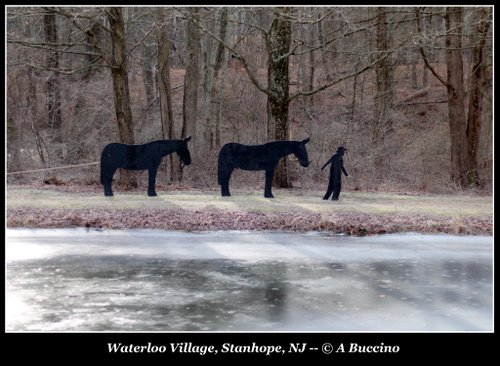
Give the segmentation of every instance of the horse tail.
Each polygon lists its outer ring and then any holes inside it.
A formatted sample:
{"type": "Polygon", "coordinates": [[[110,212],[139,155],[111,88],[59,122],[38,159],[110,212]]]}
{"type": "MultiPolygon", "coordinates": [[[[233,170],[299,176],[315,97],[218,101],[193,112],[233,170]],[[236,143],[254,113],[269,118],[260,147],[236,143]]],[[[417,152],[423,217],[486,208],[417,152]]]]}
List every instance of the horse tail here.
{"type": "Polygon", "coordinates": [[[105,184],[104,182],[106,174],[106,170],[108,170],[106,155],[108,149],[109,151],[109,145],[106,145],[101,154],[100,167],[100,180],[101,184],[105,184]]]}
{"type": "Polygon", "coordinates": [[[104,172],[105,168],[102,160],[101,158],[100,169],[100,181],[103,186],[104,184],[104,180],[105,170],[104,172]]]}
{"type": "Polygon", "coordinates": [[[227,162],[228,156],[227,149],[228,151],[228,146],[226,143],[221,149],[218,156],[218,184],[222,186],[222,179],[225,174],[226,171],[227,173],[227,162]]]}
{"type": "Polygon", "coordinates": [[[224,163],[223,152],[224,148],[222,148],[219,153],[218,160],[218,184],[221,185],[222,185],[222,177],[221,179],[222,173],[222,164],[224,163]]]}

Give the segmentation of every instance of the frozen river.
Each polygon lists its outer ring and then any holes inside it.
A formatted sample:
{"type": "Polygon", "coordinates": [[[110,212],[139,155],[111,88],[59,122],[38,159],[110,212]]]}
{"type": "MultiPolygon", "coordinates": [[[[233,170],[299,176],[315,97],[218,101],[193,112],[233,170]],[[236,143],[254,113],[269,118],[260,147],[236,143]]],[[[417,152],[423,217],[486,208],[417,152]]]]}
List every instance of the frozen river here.
{"type": "Polygon", "coordinates": [[[487,236],[470,236],[399,234],[364,237],[335,236],[322,233],[303,234],[236,232],[189,233],[146,230],[111,231],[89,231],[82,229],[7,229],[6,238],[6,331],[13,331],[343,331],[493,331],[492,285],[493,239],[487,236]]]}

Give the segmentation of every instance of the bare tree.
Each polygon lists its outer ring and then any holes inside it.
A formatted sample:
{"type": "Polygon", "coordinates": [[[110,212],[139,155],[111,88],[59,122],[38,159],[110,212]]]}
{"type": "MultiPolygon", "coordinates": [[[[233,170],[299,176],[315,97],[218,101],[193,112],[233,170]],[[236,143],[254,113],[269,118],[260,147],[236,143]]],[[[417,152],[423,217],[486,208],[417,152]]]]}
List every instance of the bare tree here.
{"type": "MultiPolygon", "coordinates": [[[[213,96],[216,91],[215,86],[217,70],[216,65],[218,53],[220,47],[212,38],[206,35],[202,38],[203,58],[204,63],[203,74],[203,97],[204,101],[203,106],[203,124],[204,128],[203,132],[205,144],[203,146],[204,151],[212,151],[214,144],[214,129],[213,122],[214,120],[212,112],[213,96]]],[[[215,32],[216,23],[212,17],[210,23],[212,24],[211,31],[215,32]]],[[[223,26],[220,24],[219,28],[223,26]]],[[[216,13],[212,16],[215,17],[216,13]]]]}
{"type": "Polygon", "coordinates": [[[228,32],[229,8],[221,8],[220,21],[219,38],[223,43],[218,43],[217,55],[214,67],[215,73],[215,81],[213,85],[213,95],[215,95],[217,109],[213,113],[215,116],[213,124],[212,139],[212,149],[216,149],[220,148],[221,140],[220,124],[223,104],[222,101],[224,96],[228,63],[228,51],[223,44],[227,42],[228,32]]]}
{"type": "MultiPolygon", "coordinates": [[[[193,139],[192,145],[196,147],[192,150],[193,155],[193,161],[197,162],[197,150],[199,142],[197,136],[198,99],[198,85],[200,77],[200,35],[199,28],[195,25],[199,20],[199,8],[189,8],[190,17],[188,18],[187,31],[186,66],[184,82],[183,111],[183,122],[181,138],[191,135],[193,139]]],[[[182,168],[180,175],[182,178],[182,168]]]]}
{"type": "Polygon", "coordinates": [[[467,120],[467,128],[466,132],[468,141],[468,150],[471,167],[469,179],[469,183],[474,184],[479,184],[478,165],[479,142],[481,133],[483,103],[484,89],[488,87],[485,80],[486,68],[486,64],[484,55],[486,40],[490,24],[491,10],[490,8],[479,7],[474,9],[474,19],[476,23],[476,27],[473,41],[471,69],[469,78],[470,82],[468,115],[467,120]]]}
{"type": "MultiPolygon", "coordinates": [[[[226,6],[220,9],[220,19],[219,38],[224,41],[226,40],[228,28],[228,22],[229,10],[226,6]]],[[[222,43],[217,43],[217,50],[215,63],[214,68],[216,73],[215,77],[217,78],[219,72],[223,64],[225,48],[222,43]]]]}
{"type": "MultiPolygon", "coordinates": [[[[394,93],[393,89],[394,71],[390,56],[375,65],[376,77],[375,112],[372,139],[375,145],[379,145],[386,133],[390,128],[391,122],[388,114],[392,106],[393,97],[394,93]]],[[[390,52],[391,46],[391,36],[388,31],[386,9],[379,7],[376,9],[377,19],[376,34],[377,53],[381,55],[390,52]]]]}
{"type": "Polygon", "coordinates": [[[36,87],[34,79],[34,71],[31,67],[28,71],[28,90],[26,98],[29,111],[31,115],[31,130],[36,137],[36,148],[41,162],[45,164],[47,162],[50,166],[50,156],[44,154],[44,147],[43,149],[44,142],[39,129],[37,121],[37,96],[36,87]]]}
{"type": "MultiPolygon", "coordinates": [[[[116,115],[121,142],[128,144],[134,144],[135,140],[133,124],[130,97],[127,67],[127,59],[125,32],[125,25],[123,15],[123,9],[118,7],[111,7],[104,10],[110,24],[111,46],[111,53],[109,62],[113,84],[114,100],[116,115]]],[[[121,169],[121,175],[125,181],[133,186],[137,186],[137,179],[135,174],[131,171],[121,169]]]]}
{"type": "MultiPolygon", "coordinates": [[[[470,86],[469,109],[468,116],[466,112],[464,77],[463,72],[464,68],[463,31],[464,26],[463,7],[448,7],[444,14],[446,30],[445,44],[447,72],[446,78],[442,77],[430,64],[427,58],[423,47],[419,48],[425,63],[434,76],[446,87],[448,98],[448,117],[450,129],[451,153],[451,180],[461,187],[468,187],[478,183],[477,162],[478,147],[481,125],[484,73],[485,68],[483,56],[484,49],[491,19],[490,8],[479,8],[475,10],[476,26],[475,31],[477,38],[473,47],[473,52],[469,82],[470,86]]],[[[416,9],[417,24],[420,24],[420,9],[416,9]]]]}
{"type": "MultiPolygon", "coordinates": [[[[47,81],[47,99],[48,123],[53,132],[53,141],[57,143],[62,143],[61,101],[60,88],[57,71],[51,71],[47,81]]],[[[47,8],[43,16],[45,41],[48,44],[54,46],[54,50],[48,52],[46,64],[49,68],[55,70],[59,69],[59,54],[57,51],[56,47],[58,40],[56,17],[55,12],[47,8]]],[[[61,158],[62,151],[58,149],[57,157],[61,158]]]]}
{"type": "MultiPolygon", "coordinates": [[[[220,79],[220,72],[227,58],[227,52],[223,45],[215,40],[207,34],[204,34],[203,51],[205,68],[203,72],[204,76],[203,88],[204,102],[204,114],[203,118],[204,130],[204,139],[206,143],[206,148],[212,151],[220,146],[220,113],[221,105],[220,101],[224,91],[224,85],[220,79]],[[218,108],[214,112],[214,106],[218,108]]],[[[211,28],[210,32],[217,33],[218,37],[225,41],[227,37],[228,19],[228,8],[220,8],[212,15],[211,28]]]]}
{"type": "MultiPolygon", "coordinates": [[[[328,54],[326,47],[320,49],[321,53],[320,54],[321,60],[323,67],[325,77],[327,81],[331,80],[330,64],[329,66],[327,54],[328,54]]],[[[318,40],[321,45],[325,44],[324,29],[324,25],[322,21],[318,22],[318,40]]],[[[320,12],[318,15],[318,18],[320,21],[323,16],[324,15],[320,12]]]]}
{"type": "Polygon", "coordinates": [[[146,97],[147,103],[149,105],[154,102],[155,96],[155,66],[154,59],[155,53],[154,48],[154,44],[145,44],[143,48],[144,57],[143,68],[143,78],[146,97]]]}
{"type": "MultiPolygon", "coordinates": [[[[167,34],[167,21],[170,10],[167,8],[155,8],[156,28],[156,34],[158,46],[159,87],[160,109],[162,124],[162,131],[166,131],[166,139],[175,139],[174,130],[174,122],[172,110],[172,100],[170,74],[170,46],[167,34]]],[[[170,164],[170,181],[179,180],[180,161],[178,157],[171,154],[167,157],[170,164]]]]}
{"type": "Polygon", "coordinates": [[[451,158],[452,169],[451,176],[452,180],[458,183],[467,185],[466,180],[468,180],[467,176],[472,166],[469,158],[468,149],[464,148],[467,144],[467,137],[466,132],[467,126],[465,110],[465,96],[464,92],[462,42],[463,13],[461,8],[457,7],[452,7],[447,9],[445,16],[445,21],[447,33],[446,40],[446,48],[447,79],[446,83],[448,95],[448,110],[451,138],[451,158]]]}
{"type": "MultiPolygon", "coordinates": [[[[98,45],[103,43],[104,33],[102,29],[101,25],[97,17],[93,19],[91,26],[90,24],[89,30],[85,32],[86,48],[85,46],[86,54],[86,61],[87,65],[97,65],[102,60],[102,56],[97,52],[96,54],[96,47],[98,50],[98,45]]],[[[96,67],[87,67],[83,74],[83,80],[87,80],[94,74],[97,69],[96,67]]]]}
{"type": "MultiPolygon", "coordinates": [[[[266,37],[266,42],[268,54],[268,84],[267,88],[268,102],[268,135],[270,139],[274,139],[278,141],[288,140],[289,133],[288,128],[289,94],[289,59],[291,40],[291,22],[288,16],[291,12],[291,8],[286,7],[276,9],[276,13],[266,37]]],[[[285,156],[279,163],[274,176],[274,183],[277,187],[286,188],[292,188],[290,177],[287,171],[288,160],[285,156]]]]}

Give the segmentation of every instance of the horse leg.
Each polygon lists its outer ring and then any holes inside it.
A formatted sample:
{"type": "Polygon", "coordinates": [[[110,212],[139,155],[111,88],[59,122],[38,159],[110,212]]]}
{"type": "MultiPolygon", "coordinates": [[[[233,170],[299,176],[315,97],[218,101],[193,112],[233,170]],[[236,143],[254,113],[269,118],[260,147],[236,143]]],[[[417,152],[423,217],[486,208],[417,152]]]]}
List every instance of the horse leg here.
{"type": "Polygon", "coordinates": [[[156,192],[155,191],[155,184],[158,166],[154,166],[149,169],[148,184],[148,192],[147,190],[148,196],[152,197],[157,196],[156,192]]]}
{"type": "Polygon", "coordinates": [[[221,188],[221,194],[223,197],[230,196],[231,196],[229,189],[229,181],[233,170],[228,170],[221,174],[220,180],[221,188]]]}
{"type": "Polygon", "coordinates": [[[274,198],[273,194],[272,193],[272,184],[274,172],[274,166],[270,169],[266,169],[265,176],[265,188],[264,197],[267,198],[274,198]]]}
{"type": "Polygon", "coordinates": [[[104,192],[105,196],[113,196],[112,187],[112,185],[113,177],[117,169],[116,167],[112,168],[105,168],[104,171],[102,178],[102,182],[104,186],[104,192]]]}

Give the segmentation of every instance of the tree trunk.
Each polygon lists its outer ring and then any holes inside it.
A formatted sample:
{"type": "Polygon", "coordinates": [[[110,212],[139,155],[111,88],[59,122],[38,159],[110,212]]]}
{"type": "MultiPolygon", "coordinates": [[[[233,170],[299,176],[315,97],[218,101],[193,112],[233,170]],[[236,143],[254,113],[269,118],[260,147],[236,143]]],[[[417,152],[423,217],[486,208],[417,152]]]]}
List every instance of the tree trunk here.
{"type": "MultiPolygon", "coordinates": [[[[271,28],[266,38],[268,54],[268,125],[275,125],[274,132],[274,139],[280,141],[288,139],[288,121],[289,97],[289,55],[291,40],[291,22],[286,16],[291,12],[291,8],[277,8],[277,11],[284,15],[276,15],[272,23],[271,28]]],[[[279,163],[274,176],[274,182],[277,187],[284,188],[292,188],[291,181],[287,167],[287,158],[285,157],[279,163]]]]}
{"type": "MultiPolygon", "coordinates": [[[[315,55],[313,50],[310,50],[308,59],[308,63],[307,86],[307,90],[314,90],[315,68],[315,55]]],[[[309,43],[313,46],[316,39],[315,25],[313,25],[308,35],[309,37],[309,43]]],[[[309,96],[309,104],[311,108],[314,106],[314,95],[309,96]]]]}
{"type": "MultiPolygon", "coordinates": [[[[57,71],[51,71],[47,83],[47,97],[48,123],[52,130],[53,134],[53,141],[57,143],[62,143],[61,105],[60,88],[57,71]]],[[[48,44],[55,45],[58,41],[56,19],[55,13],[47,9],[47,13],[44,14],[44,26],[45,40],[48,44]]],[[[58,52],[49,52],[47,59],[47,67],[54,70],[59,68],[59,56],[58,52]]],[[[58,148],[56,154],[57,158],[62,158],[62,151],[58,148]]]]}
{"type": "MultiPolygon", "coordinates": [[[[196,124],[197,119],[198,99],[198,84],[200,77],[199,63],[200,55],[200,35],[198,26],[194,23],[198,20],[199,8],[189,8],[192,17],[188,20],[187,31],[186,73],[185,74],[184,85],[183,108],[183,119],[182,134],[181,138],[192,136],[192,147],[193,163],[196,164],[198,153],[197,153],[199,142],[197,138],[197,128],[196,124]]],[[[182,168],[179,173],[182,180],[182,168]]]]}
{"type": "MultiPolygon", "coordinates": [[[[203,123],[204,127],[203,136],[203,144],[199,147],[203,146],[204,150],[202,154],[212,150],[214,146],[214,117],[212,111],[213,97],[216,90],[215,87],[217,53],[219,49],[219,43],[214,41],[206,35],[206,40],[204,43],[204,50],[203,52],[205,61],[203,89],[204,103],[204,110],[203,123]]],[[[211,31],[210,32],[215,33],[215,23],[211,31]]],[[[220,28],[219,30],[219,36],[220,34],[220,28]]]]}
{"type": "Polygon", "coordinates": [[[451,147],[451,179],[460,186],[464,187],[468,186],[468,175],[471,166],[467,147],[466,120],[464,100],[463,73],[462,42],[462,9],[452,7],[447,9],[445,16],[446,32],[446,38],[445,42],[446,46],[447,80],[448,108],[448,113],[450,129],[451,147]]]}
{"type": "MultiPolygon", "coordinates": [[[[113,85],[115,110],[120,138],[120,142],[127,144],[134,144],[135,142],[130,99],[126,61],[126,51],[125,28],[122,11],[122,8],[113,7],[107,9],[107,16],[110,23],[111,44],[112,48],[111,57],[111,73],[113,85]]],[[[137,186],[137,182],[136,175],[131,170],[122,170],[120,175],[126,183],[137,186]]]]}
{"type": "MultiPolygon", "coordinates": [[[[482,126],[481,131],[478,161],[478,167],[481,168],[480,173],[481,171],[480,177],[482,181],[491,187],[493,176],[493,135],[492,131],[493,127],[493,89],[492,66],[486,67],[484,78],[484,93],[482,119],[482,126]]],[[[487,59],[491,59],[489,55],[487,59]]]]}
{"type": "Polygon", "coordinates": [[[34,69],[29,67],[27,71],[28,79],[28,91],[26,99],[26,104],[29,108],[31,116],[31,129],[33,133],[36,137],[36,146],[39,157],[42,164],[47,164],[50,168],[50,155],[45,156],[43,150],[43,141],[40,135],[38,124],[37,115],[37,89],[35,84],[34,75],[34,69]]]}
{"type": "MultiPolygon", "coordinates": [[[[226,41],[227,34],[228,18],[228,9],[229,8],[225,7],[221,9],[220,22],[219,37],[222,41],[226,41]]],[[[214,66],[216,78],[217,78],[219,70],[220,70],[224,60],[224,55],[225,49],[222,43],[218,43],[217,54],[215,64],[214,66]]]]}
{"type": "Polygon", "coordinates": [[[424,63],[423,68],[423,72],[422,85],[425,89],[428,85],[428,68],[424,63]]]}
{"type": "MultiPolygon", "coordinates": [[[[375,119],[372,140],[375,145],[383,141],[386,133],[391,127],[391,123],[388,117],[388,113],[392,106],[393,96],[393,74],[394,72],[390,57],[388,57],[376,65],[376,85],[375,108],[375,119]]],[[[387,18],[384,8],[377,8],[377,50],[381,55],[390,50],[391,38],[387,28],[387,18]]]]}
{"type": "Polygon", "coordinates": [[[19,142],[22,141],[21,135],[21,131],[15,122],[11,114],[7,114],[7,163],[7,172],[21,170],[21,161],[19,151],[19,142]]]}
{"type": "MultiPolygon", "coordinates": [[[[170,78],[170,45],[168,39],[166,23],[167,15],[170,10],[167,8],[156,8],[155,14],[157,25],[156,30],[156,34],[158,45],[158,74],[159,87],[160,109],[162,125],[162,129],[166,134],[165,139],[175,139],[174,132],[174,124],[172,108],[171,83],[170,78]]],[[[170,154],[168,158],[170,169],[169,180],[172,182],[179,179],[180,162],[179,157],[175,154],[170,154]]]]}
{"type": "MultiPolygon", "coordinates": [[[[354,121],[356,106],[356,97],[358,90],[358,75],[356,75],[355,77],[354,75],[352,100],[350,110],[350,118],[349,122],[351,125],[354,121]]],[[[356,69],[358,69],[361,60],[359,56],[356,63],[356,69]]]]}
{"type": "Polygon", "coordinates": [[[417,89],[418,87],[418,76],[417,69],[418,63],[419,51],[416,47],[412,52],[411,59],[411,82],[412,88],[417,89]]]}
{"type": "MultiPolygon", "coordinates": [[[[96,46],[99,42],[102,37],[102,27],[97,18],[96,18],[94,22],[90,28],[86,33],[85,38],[86,36],[86,50],[89,52],[96,52],[96,46]]],[[[86,80],[90,79],[95,72],[96,72],[97,68],[89,67],[83,74],[82,79],[86,80]]],[[[87,64],[93,64],[97,63],[100,59],[100,57],[95,55],[90,54],[86,56],[87,64]]]]}
{"type": "MultiPolygon", "coordinates": [[[[219,72],[221,68],[225,52],[224,45],[218,42],[214,43],[206,42],[207,46],[205,52],[207,53],[207,62],[205,74],[204,95],[204,125],[205,123],[204,144],[211,152],[218,147],[220,143],[220,133],[217,131],[219,118],[217,113],[221,108],[217,108],[215,115],[213,110],[214,102],[214,95],[217,100],[217,91],[221,92],[222,85],[218,82],[219,72]],[[212,47],[207,47],[212,43],[212,47]]],[[[226,41],[228,18],[228,9],[223,7],[220,11],[218,34],[219,40],[226,41]]]]}
{"type": "MultiPolygon", "coordinates": [[[[215,150],[220,148],[221,144],[220,122],[222,115],[222,101],[224,97],[225,86],[228,64],[228,50],[219,42],[217,53],[217,56],[214,68],[215,68],[215,77],[214,90],[218,92],[216,97],[217,103],[217,110],[215,114],[214,129],[214,143],[212,148],[215,150]]],[[[227,32],[229,17],[228,8],[222,8],[220,19],[220,29],[219,38],[225,43],[227,39],[227,32]]]]}
{"type": "Polygon", "coordinates": [[[477,39],[473,40],[472,59],[471,65],[469,101],[468,117],[466,135],[467,133],[469,159],[471,166],[470,165],[469,183],[477,185],[479,182],[478,169],[477,171],[478,163],[479,141],[481,130],[481,119],[483,104],[483,96],[484,84],[485,66],[483,58],[483,50],[488,32],[489,26],[489,11],[485,8],[477,8],[474,10],[477,23],[476,30],[476,34],[477,39]]]}
{"type": "MultiPolygon", "coordinates": [[[[430,13],[429,15],[423,18],[423,25],[424,33],[426,34],[431,32],[432,30],[432,16],[430,13]]],[[[427,56],[430,62],[435,59],[434,53],[435,55],[434,44],[435,43],[434,39],[431,39],[430,47],[428,48],[427,52],[427,56]]],[[[428,74],[429,70],[427,66],[424,62],[423,68],[422,87],[425,87],[424,88],[428,86],[428,74]]]]}
{"type": "MultiPolygon", "coordinates": [[[[321,49],[321,61],[323,65],[324,73],[327,82],[331,80],[331,76],[328,63],[327,56],[328,53],[321,49]]],[[[325,44],[325,38],[323,34],[324,33],[323,28],[323,23],[321,20],[318,24],[318,38],[321,45],[325,44]]],[[[318,18],[321,18],[322,14],[322,12],[318,13],[318,18]]]]}
{"type": "Polygon", "coordinates": [[[154,52],[151,45],[144,45],[143,49],[144,53],[143,74],[143,79],[144,85],[147,104],[148,106],[153,101],[155,97],[154,88],[154,79],[155,79],[154,75],[153,66],[154,68],[153,57],[154,52]]]}

